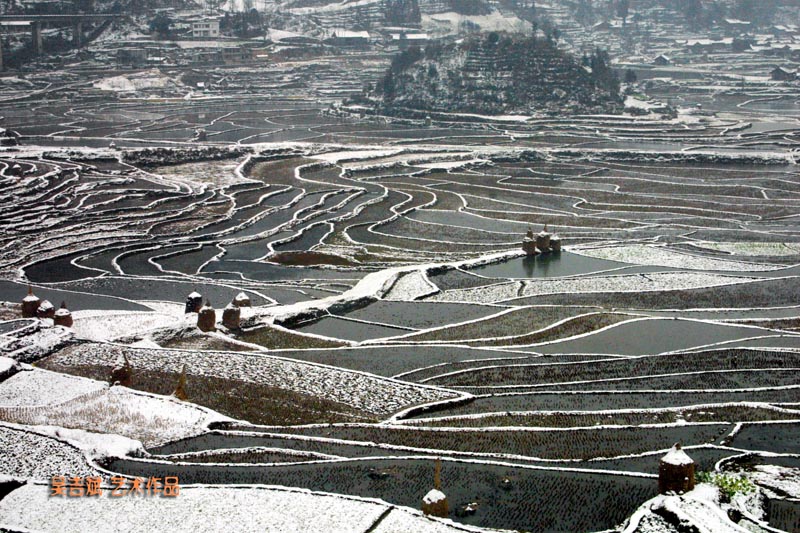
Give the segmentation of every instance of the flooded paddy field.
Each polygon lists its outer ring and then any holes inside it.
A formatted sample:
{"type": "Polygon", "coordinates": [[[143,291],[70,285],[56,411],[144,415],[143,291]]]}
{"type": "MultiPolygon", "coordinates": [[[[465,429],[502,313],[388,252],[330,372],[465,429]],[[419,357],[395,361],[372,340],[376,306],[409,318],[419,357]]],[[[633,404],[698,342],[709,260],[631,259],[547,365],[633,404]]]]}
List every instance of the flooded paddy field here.
{"type": "MultiPolygon", "coordinates": [[[[280,485],[371,498],[415,508],[433,484],[434,457],[442,457],[442,488],[450,501],[450,519],[471,526],[526,530],[600,531],[615,528],[657,491],[658,460],[678,441],[703,472],[745,452],[785,461],[796,459],[800,414],[800,173],[794,159],[800,144],[796,99],[787,95],[751,99],[719,91],[684,91],[677,117],[593,116],[492,120],[468,115],[435,115],[429,120],[378,116],[344,105],[324,90],[325,80],[336,79],[335,92],[349,93],[377,76],[375,67],[347,81],[326,67],[318,83],[295,89],[277,85],[276,73],[231,72],[231,91],[202,98],[101,96],[80,88],[70,100],[55,91],[24,102],[0,102],[0,126],[18,132],[20,145],[0,152],[0,315],[0,355],[37,365],[18,371],[24,379],[108,379],[113,368],[129,368],[135,378],[111,391],[166,401],[181,382],[189,415],[152,422],[183,428],[160,440],[131,428],[89,420],[56,392],[23,414],[0,402],[0,423],[36,425],[39,416],[144,441],[147,454],[123,454],[102,464],[110,472],[136,476],[178,475],[184,483],[280,485]],[[70,309],[73,327],[55,326],[51,317],[20,322],[29,287],[35,297],[70,309]],[[532,241],[545,253],[526,255],[522,244],[530,228],[532,241]]],[[[781,525],[795,523],[793,500],[775,500],[773,514],[781,525]]],[[[304,61],[296,62],[282,83],[301,77],[304,61]]],[[[655,87],[661,98],[677,88],[655,87]]]]}

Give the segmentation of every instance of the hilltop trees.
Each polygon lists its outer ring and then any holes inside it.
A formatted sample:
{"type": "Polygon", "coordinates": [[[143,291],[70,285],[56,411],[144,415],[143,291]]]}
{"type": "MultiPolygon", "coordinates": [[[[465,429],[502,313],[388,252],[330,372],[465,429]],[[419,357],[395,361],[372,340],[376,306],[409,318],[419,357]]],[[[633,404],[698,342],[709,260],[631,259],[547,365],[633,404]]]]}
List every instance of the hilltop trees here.
{"type": "Polygon", "coordinates": [[[606,52],[598,49],[586,57],[584,66],[556,46],[557,32],[550,32],[547,39],[493,32],[470,36],[460,43],[432,44],[424,50],[413,47],[396,56],[384,77],[375,88],[386,106],[429,110],[491,113],[580,110],[596,109],[605,112],[612,111],[620,105],[619,93],[620,83],[606,52]]]}

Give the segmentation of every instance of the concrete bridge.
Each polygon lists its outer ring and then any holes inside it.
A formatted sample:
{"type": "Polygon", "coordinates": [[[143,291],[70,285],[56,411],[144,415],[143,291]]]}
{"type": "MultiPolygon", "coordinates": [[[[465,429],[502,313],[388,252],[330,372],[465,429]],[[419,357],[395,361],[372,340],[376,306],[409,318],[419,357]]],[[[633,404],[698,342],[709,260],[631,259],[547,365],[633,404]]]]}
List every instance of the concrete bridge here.
{"type": "MultiPolygon", "coordinates": [[[[33,46],[35,55],[41,55],[43,51],[42,29],[48,27],[58,27],[71,26],[73,30],[73,43],[77,48],[83,45],[83,24],[87,22],[104,22],[108,20],[123,19],[127,15],[109,14],[56,14],[54,15],[0,15],[0,26],[17,28],[22,27],[29,27],[31,32],[33,46]]],[[[0,68],[2,68],[2,56],[0,52],[0,68]]]]}

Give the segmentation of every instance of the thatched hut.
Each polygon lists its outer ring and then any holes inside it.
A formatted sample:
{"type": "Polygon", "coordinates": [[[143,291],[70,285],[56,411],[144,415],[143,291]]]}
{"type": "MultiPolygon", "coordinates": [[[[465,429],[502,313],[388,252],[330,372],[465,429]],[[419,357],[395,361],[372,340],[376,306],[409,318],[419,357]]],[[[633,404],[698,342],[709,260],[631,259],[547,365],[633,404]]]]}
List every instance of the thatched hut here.
{"type": "Polygon", "coordinates": [[[197,327],[202,331],[207,332],[216,331],[216,311],[211,307],[209,302],[207,301],[205,305],[199,310],[197,321],[197,327]]]}
{"type": "Polygon", "coordinates": [[[240,307],[251,307],[251,300],[249,296],[244,292],[240,292],[233,300],[233,305],[240,307]]]}
{"type": "Polygon", "coordinates": [[[557,235],[552,235],[550,239],[550,247],[552,252],[560,252],[561,250],[561,238],[557,235]]]}
{"type": "Polygon", "coordinates": [[[240,325],[241,311],[239,307],[232,302],[223,310],[222,321],[223,325],[228,329],[233,330],[239,329],[240,325]]]}
{"type": "Polygon", "coordinates": [[[522,242],[522,248],[526,255],[530,256],[534,256],[537,252],[536,247],[536,243],[534,235],[532,230],[528,229],[527,233],[522,242]]]}
{"type": "Polygon", "coordinates": [[[195,291],[188,295],[186,300],[185,307],[185,313],[198,313],[202,307],[203,299],[201,295],[195,291]]]}
{"type": "Polygon", "coordinates": [[[695,485],[695,463],[681,448],[680,443],[676,443],[670,451],[660,460],[659,469],[659,493],[664,494],[669,492],[679,494],[687,492],[693,489],[695,485]]]}
{"type": "Polygon", "coordinates": [[[33,318],[37,316],[37,311],[41,304],[41,300],[33,294],[32,288],[29,285],[28,289],[28,293],[22,301],[21,308],[23,318],[33,318]]]}
{"type": "Polygon", "coordinates": [[[546,252],[550,250],[551,234],[547,230],[547,224],[544,228],[540,233],[536,235],[536,248],[538,248],[540,252],[546,252]]]}
{"type": "Polygon", "coordinates": [[[441,490],[441,461],[438,457],[435,464],[434,488],[423,497],[422,505],[421,509],[425,515],[434,516],[442,518],[448,518],[449,514],[449,504],[446,496],[441,490]]]}
{"type": "Polygon", "coordinates": [[[53,319],[55,314],[55,308],[51,302],[47,300],[43,300],[36,311],[36,316],[41,319],[53,319]]]}
{"type": "Polygon", "coordinates": [[[73,319],[71,313],[67,307],[65,302],[63,300],[60,307],[54,314],[54,324],[57,326],[61,326],[69,328],[73,327],[73,319]]]}

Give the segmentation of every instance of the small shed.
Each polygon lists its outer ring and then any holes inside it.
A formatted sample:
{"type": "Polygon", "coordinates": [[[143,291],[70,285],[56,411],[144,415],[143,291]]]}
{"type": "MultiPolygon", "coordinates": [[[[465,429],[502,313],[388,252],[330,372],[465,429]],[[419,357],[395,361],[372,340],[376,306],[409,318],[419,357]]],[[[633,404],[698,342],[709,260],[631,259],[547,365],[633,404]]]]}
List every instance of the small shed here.
{"type": "Polygon", "coordinates": [[[223,311],[222,322],[224,326],[228,329],[233,330],[239,329],[240,325],[241,311],[239,307],[233,303],[228,304],[223,311]]]}
{"type": "Polygon", "coordinates": [[[446,496],[441,490],[441,459],[437,458],[435,463],[434,484],[434,488],[427,493],[423,498],[421,509],[425,515],[433,516],[441,518],[448,518],[449,514],[449,504],[446,496]]]}
{"type": "Polygon", "coordinates": [[[198,314],[197,325],[198,329],[204,332],[216,331],[216,311],[211,307],[209,302],[207,301],[205,305],[200,310],[198,314]]]}
{"type": "Polygon", "coordinates": [[[244,292],[240,292],[233,300],[233,304],[238,307],[251,307],[251,300],[249,296],[244,292]]]}
{"type": "Polygon", "coordinates": [[[31,287],[28,287],[28,294],[24,297],[22,301],[21,308],[23,318],[31,318],[36,317],[37,311],[41,304],[41,300],[36,296],[34,295],[31,287]]]}
{"type": "Polygon", "coordinates": [[[195,313],[199,312],[202,307],[202,301],[203,303],[202,295],[195,291],[188,295],[186,300],[185,307],[185,313],[195,313]]]}
{"type": "Polygon", "coordinates": [[[695,463],[681,448],[680,443],[676,443],[664,457],[660,460],[659,469],[659,493],[665,494],[669,492],[679,494],[687,492],[693,489],[695,485],[695,463]]]}
{"type": "Polygon", "coordinates": [[[526,255],[531,256],[536,255],[536,241],[532,230],[528,229],[527,233],[522,242],[522,248],[526,255]]]}
{"type": "Polygon", "coordinates": [[[61,326],[71,328],[74,322],[71,313],[67,307],[65,302],[62,301],[60,308],[55,312],[54,317],[54,324],[57,326],[61,326]]]}
{"type": "Polygon", "coordinates": [[[540,233],[536,235],[536,246],[540,252],[546,252],[550,250],[551,234],[547,230],[547,224],[544,228],[540,233]]]}
{"type": "Polygon", "coordinates": [[[794,81],[796,78],[796,74],[778,66],[771,71],[770,76],[773,81],[794,81]]]}
{"type": "Polygon", "coordinates": [[[671,64],[671,59],[667,56],[663,54],[661,54],[654,59],[653,64],[657,66],[666,66],[671,64]]]}
{"type": "Polygon", "coordinates": [[[47,300],[43,300],[36,311],[36,316],[41,319],[53,319],[55,315],[55,308],[51,302],[47,300]]]}

